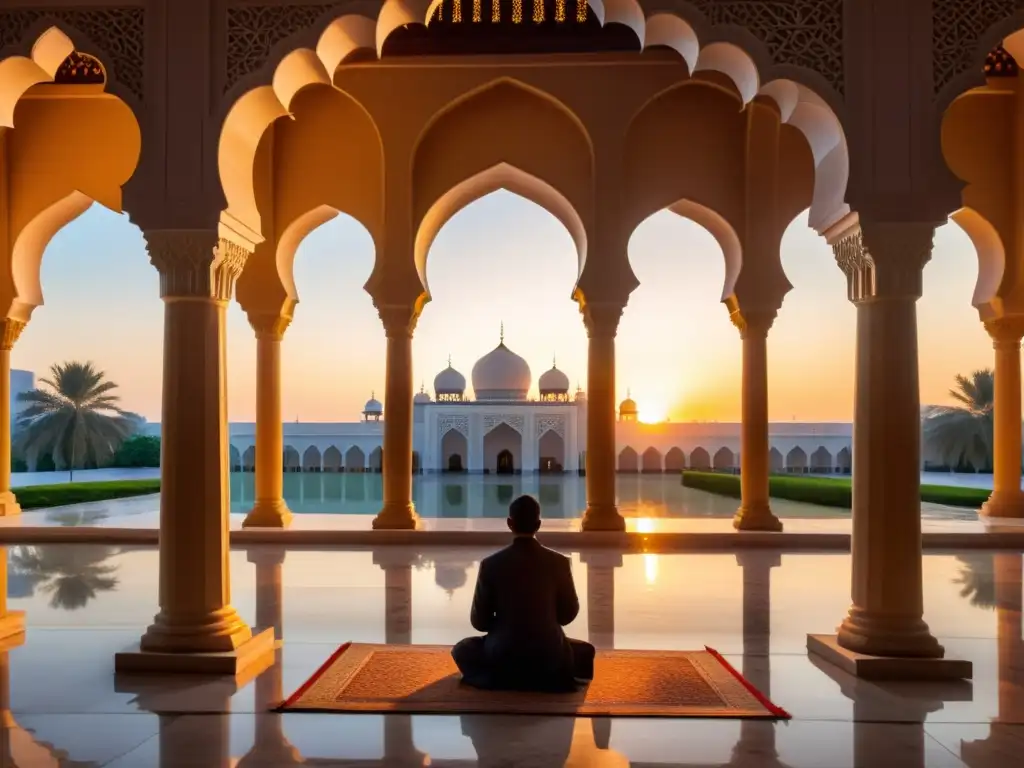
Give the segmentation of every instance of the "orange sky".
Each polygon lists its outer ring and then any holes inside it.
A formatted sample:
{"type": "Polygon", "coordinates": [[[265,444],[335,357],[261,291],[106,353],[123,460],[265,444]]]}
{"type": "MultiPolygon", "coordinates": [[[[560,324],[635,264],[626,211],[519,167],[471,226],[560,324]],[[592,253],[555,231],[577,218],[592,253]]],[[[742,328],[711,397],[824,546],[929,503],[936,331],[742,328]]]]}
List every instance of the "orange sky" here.
{"type": "MultiPolygon", "coordinates": [[[[497,344],[500,323],[505,322],[506,344],[529,361],[535,379],[556,359],[573,383],[585,385],[586,338],[576,305],[569,298],[576,274],[576,254],[568,234],[554,218],[534,204],[501,191],[468,206],[445,226],[430,252],[427,268],[433,298],[418,324],[414,344],[414,375],[428,387],[449,358],[469,378],[473,362],[497,344]]],[[[617,345],[619,398],[630,389],[645,416],[713,420],[739,420],[741,341],[719,301],[725,272],[722,256],[712,236],[690,221],[663,211],[639,227],[630,244],[630,260],[641,284],[632,297],[621,322],[617,345]]],[[[42,373],[55,361],[91,359],[120,384],[125,406],[159,420],[162,319],[155,269],[149,264],[140,232],[124,218],[96,206],[57,235],[47,250],[42,269],[45,306],[38,308],[14,351],[12,365],[42,373]]],[[[351,219],[342,216],[311,234],[295,259],[300,302],[283,350],[283,406],[286,419],[308,421],[354,420],[372,391],[382,398],[384,371],[384,333],[363,285],[373,263],[370,236],[351,219]]],[[[846,299],[845,281],[824,241],[800,218],[788,229],[783,248],[783,263],[793,287],[770,334],[770,417],[774,420],[849,420],[852,414],[855,310],[846,299]]],[[[950,224],[938,232],[919,307],[922,401],[945,402],[954,374],[992,365],[992,348],[970,302],[978,269],[973,249],[964,232],[950,224]]],[[[241,310],[233,303],[229,311],[229,411],[233,421],[254,418],[255,340],[241,310]]]]}

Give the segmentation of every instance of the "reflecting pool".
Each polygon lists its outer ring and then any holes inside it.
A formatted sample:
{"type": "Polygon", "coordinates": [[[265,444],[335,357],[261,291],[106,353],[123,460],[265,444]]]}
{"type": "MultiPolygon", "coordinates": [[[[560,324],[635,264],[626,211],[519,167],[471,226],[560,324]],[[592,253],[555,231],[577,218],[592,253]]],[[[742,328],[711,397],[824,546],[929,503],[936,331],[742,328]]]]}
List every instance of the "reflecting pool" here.
{"type": "MultiPolygon", "coordinates": [[[[585,478],[575,475],[529,475],[511,476],[433,474],[413,476],[413,499],[419,515],[430,518],[505,518],[509,502],[522,493],[533,494],[541,501],[545,517],[560,519],[580,518],[585,508],[585,478]]],[[[736,513],[737,500],[683,487],[678,474],[622,474],[617,476],[619,510],[627,518],[674,518],[691,517],[730,518],[736,513]]],[[[294,513],[377,514],[382,504],[382,475],[373,473],[285,473],[283,496],[294,513]]],[[[850,516],[848,510],[774,499],[771,504],[776,515],[786,518],[841,518],[850,516]]],[[[231,512],[243,513],[250,509],[255,498],[253,473],[234,473],[231,477],[231,512]]],[[[922,506],[922,515],[952,519],[977,519],[975,510],[958,510],[926,504],[922,506]]]]}

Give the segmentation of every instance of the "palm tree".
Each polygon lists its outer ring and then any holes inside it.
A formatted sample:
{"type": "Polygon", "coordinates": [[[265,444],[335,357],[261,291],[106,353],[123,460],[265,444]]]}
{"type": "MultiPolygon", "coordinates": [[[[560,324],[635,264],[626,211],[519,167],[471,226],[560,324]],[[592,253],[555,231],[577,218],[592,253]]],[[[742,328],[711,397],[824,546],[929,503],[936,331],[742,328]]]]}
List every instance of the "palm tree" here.
{"type": "Polygon", "coordinates": [[[992,461],[993,430],[994,373],[991,368],[973,371],[970,377],[956,375],[956,386],[948,392],[959,405],[933,407],[924,419],[924,435],[929,444],[935,447],[944,463],[954,468],[968,462],[977,470],[991,471],[992,461]]]}
{"type": "Polygon", "coordinates": [[[106,560],[118,552],[115,548],[101,545],[57,545],[53,546],[21,546],[11,553],[10,562],[12,579],[19,583],[24,582],[31,594],[37,588],[50,595],[50,607],[75,610],[84,606],[100,592],[113,590],[118,586],[118,579],[114,576],[118,566],[105,564],[106,560]]]}
{"type": "Polygon", "coordinates": [[[112,392],[118,387],[114,382],[105,379],[105,373],[96,369],[92,363],[72,361],[51,366],[50,378],[39,381],[49,389],[38,388],[19,394],[18,400],[26,405],[17,418],[16,426],[15,449],[26,455],[40,455],[51,454],[57,469],[68,468],[72,480],[74,467],[90,464],[100,466],[109,460],[122,442],[136,430],[140,420],[139,416],[123,410],[118,405],[120,397],[112,392]]]}
{"type": "Polygon", "coordinates": [[[970,605],[991,610],[996,607],[994,555],[984,553],[975,553],[977,554],[958,555],[957,559],[962,565],[958,578],[954,579],[953,583],[961,586],[960,596],[969,599],[970,605]]]}

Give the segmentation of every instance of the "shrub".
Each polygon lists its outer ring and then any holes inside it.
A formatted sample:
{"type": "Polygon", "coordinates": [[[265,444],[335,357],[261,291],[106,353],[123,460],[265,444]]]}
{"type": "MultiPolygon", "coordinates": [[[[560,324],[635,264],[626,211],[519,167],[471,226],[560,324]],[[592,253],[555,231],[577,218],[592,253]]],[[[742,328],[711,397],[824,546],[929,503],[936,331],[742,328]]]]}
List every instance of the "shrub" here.
{"type": "MultiPolygon", "coordinates": [[[[852,489],[851,480],[847,478],[811,477],[806,476],[772,475],[769,480],[769,493],[771,497],[831,507],[850,509],[852,502],[852,489]]],[[[991,492],[985,489],[934,485],[921,485],[921,500],[926,502],[961,507],[977,508],[987,499],[991,492]]],[[[736,475],[710,472],[684,471],[681,482],[684,486],[739,499],[741,495],[740,477],[736,475]]]]}
{"type": "Polygon", "coordinates": [[[159,436],[135,435],[126,439],[116,451],[110,466],[121,468],[160,467],[160,454],[161,446],[159,436]]]}
{"type": "Polygon", "coordinates": [[[19,503],[23,509],[50,507],[150,494],[160,492],[160,479],[55,484],[15,488],[15,494],[19,503]]]}

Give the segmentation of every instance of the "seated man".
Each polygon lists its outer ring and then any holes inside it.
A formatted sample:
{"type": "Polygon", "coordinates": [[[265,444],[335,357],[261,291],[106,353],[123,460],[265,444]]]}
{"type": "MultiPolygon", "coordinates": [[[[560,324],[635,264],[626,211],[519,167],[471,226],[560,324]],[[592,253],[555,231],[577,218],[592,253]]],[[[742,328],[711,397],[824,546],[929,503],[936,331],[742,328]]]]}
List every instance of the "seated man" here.
{"type": "Polygon", "coordinates": [[[568,558],[541,545],[534,537],[541,525],[541,510],[536,498],[524,495],[511,502],[507,523],[514,536],[512,544],[483,560],[480,565],[470,618],[472,626],[487,636],[466,638],[455,645],[452,655],[467,684],[481,688],[550,691],[573,691],[578,680],[590,680],[593,676],[594,647],[588,643],[567,638],[561,628],[574,620],[580,609],[568,558]]]}

